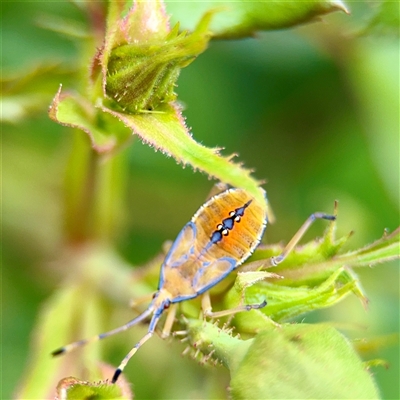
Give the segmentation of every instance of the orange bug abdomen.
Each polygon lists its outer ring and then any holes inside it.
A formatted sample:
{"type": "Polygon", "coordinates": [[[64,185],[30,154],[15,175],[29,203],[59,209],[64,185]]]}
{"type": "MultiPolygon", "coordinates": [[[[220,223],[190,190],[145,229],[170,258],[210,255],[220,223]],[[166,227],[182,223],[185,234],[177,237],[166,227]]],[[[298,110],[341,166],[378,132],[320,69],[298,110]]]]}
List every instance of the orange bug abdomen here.
{"type": "Polygon", "coordinates": [[[260,241],[266,225],[266,215],[267,207],[266,202],[261,203],[257,200],[244,189],[230,189],[211,198],[198,210],[191,220],[182,230],[175,241],[162,266],[159,285],[159,290],[163,289],[169,293],[171,303],[178,302],[195,297],[214,286],[249,257],[260,241]]]}
{"type": "Polygon", "coordinates": [[[266,225],[266,203],[261,204],[246,191],[242,189],[231,189],[214,197],[203,206],[200,209],[195,215],[192,220],[196,225],[197,229],[197,241],[196,246],[198,251],[201,253],[210,241],[214,232],[217,232],[223,221],[227,221],[231,229],[225,229],[225,234],[221,233],[221,240],[209,246],[203,257],[209,259],[218,259],[224,257],[230,257],[234,259],[238,266],[248,258],[260,241],[266,225]],[[241,210],[243,215],[235,215],[235,210],[241,210]]]}

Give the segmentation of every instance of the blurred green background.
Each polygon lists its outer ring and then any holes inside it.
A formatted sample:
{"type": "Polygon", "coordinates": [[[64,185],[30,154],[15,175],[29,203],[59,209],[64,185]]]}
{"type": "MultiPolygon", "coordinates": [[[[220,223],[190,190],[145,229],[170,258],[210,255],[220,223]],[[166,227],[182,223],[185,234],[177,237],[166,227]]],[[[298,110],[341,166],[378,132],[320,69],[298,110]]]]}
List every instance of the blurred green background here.
{"type": "MultiPolygon", "coordinates": [[[[212,42],[208,50],[182,72],[177,91],[186,108],[184,114],[196,140],[210,147],[223,146],[225,155],[236,152],[247,167],[254,168],[256,177],[267,181],[265,187],[277,221],[267,229],[264,241],[271,242],[287,241],[312,211],[332,212],[334,200],[339,200],[338,235],[356,232],[346,246],[348,250],[368,244],[382,235],[385,228],[392,232],[399,224],[399,50],[397,37],[383,32],[362,36],[357,35],[376,11],[377,3],[349,3],[351,14],[337,13],[325,17],[324,21],[290,30],[260,33],[253,39],[212,42]]],[[[66,165],[73,137],[69,130],[48,120],[46,106],[31,116],[2,125],[3,182],[2,327],[2,399],[11,398],[28,363],[31,334],[40,307],[56,288],[63,273],[57,270],[57,261],[63,247],[63,187],[66,165]]],[[[122,200],[125,230],[115,233],[114,242],[125,260],[132,265],[141,265],[159,252],[164,241],[172,239],[202,203],[212,185],[206,176],[179,165],[135,140],[126,151],[129,158],[128,174],[129,184],[122,200]]],[[[59,34],[42,29],[37,24],[51,14],[85,23],[82,13],[69,2],[17,2],[2,4],[2,66],[4,75],[27,71],[40,64],[50,65],[56,61],[72,69],[79,55],[79,47],[59,34]]],[[[151,345],[144,347],[128,367],[138,398],[199,398],[206,393],[216,393],[217,379],[228,382],[226,370],[200,367],[192,360],[179,357],[183,347],[178,343],[169,344],[156,338],[151,345]],[[157,385],[147,385],[148,380],[157,381],[157,385]]],[[[375,337],[399,331],[399,263],[393,263],[358,272],[370,301],[369,309],[366,313],[354,297],[333,308],[304,317],[304,321],[335,321],[357,327],[347,332],[350,337],[375,337]]],[[[384,358],[390,363],[390,369],[377,368],[373,370],[384,399],[399,399],[399,344],[364,355],[368,358],[384,358]]],[[[128,339],[111,339],[118,350],[109,355],[108,361],[116,364],[141,334],[136,332],[128,339]]],[[[61,82],[65,88],[74,86],[66,73],[62,81],[46,80],[49,95],[45,103],[49,105],[61,82]]],[[[318,223],[308,232],[306,240],[320,235],[325,227],[318,223]]]]}

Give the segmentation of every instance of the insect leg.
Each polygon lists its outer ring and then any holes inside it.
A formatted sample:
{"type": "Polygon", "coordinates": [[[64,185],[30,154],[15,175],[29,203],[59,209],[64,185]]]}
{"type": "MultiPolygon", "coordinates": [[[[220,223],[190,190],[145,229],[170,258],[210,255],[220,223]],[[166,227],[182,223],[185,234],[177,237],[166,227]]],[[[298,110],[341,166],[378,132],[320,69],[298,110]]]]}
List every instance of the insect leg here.
{"type": "Polygon", "coordinates": [[[281,263],[294,248],[298,243],[314,221],[317,219],[323,219],[327,220],[332,221],[336,220],[336,215],[330,215],[319,212],[311,214],[292,238],[289,242],[284,249],[281,254],[275,257],[271,257],[270,261],[272,266],[276,266],[281,263]]]}
{"type": "Polygon", "coordinates": [[[136,353],[141,346],[153,336],[156,326],[161,316],[162,310],[157,310],[153,315],[152,320],[151,320],[147,334],[138,342],[135,345],[131,350],[124,358],[116,370],[114,374],[112,379],[112,383],[116,383],[117,380],[123,371],[125,367],[134,354],[136,353]]]}
{"type": "Polygon", "coordinates": [[[202,301],[203,316],[211,318],[218,318],[239,313],[237,312],[249,311],[253,309],[259,309],[265,307],[267,303],[265,299],[262,303],[254,304],[241,305],[237,307],[231,309],[214,312],[212,310],[211,304],[210,297],[208,292],[203,294],[202,301]]]}
{"type": "Polygon", "coordinates": [[[84,346],[85,345],[105,338],[120,332],[125,331],[134,325],[140,322],[152,314],[153,308],[151,307],[137,317],[130,321],[124,325],[114,329],[98,335],[92,337],[92,338],[80,340],[69,344],[56,350],[51,353],[54,356],[56,356],[67,353],[73,350],[78,347],[84,346]]]}
{"type": "Polygon", "coordinates": [[[178,305],[177,303],[173,304],[172,304],[168,310],[167,317],[162,331],[161,336],[163,339],[169,336],[174,322],[177,309],[178,305]]]}
{"type": "Polygon", "coordinates": [[[136,311],[138,310],[138,306],[144,303],[149,304],[147,303],[151,302],[152,298],[154,295],[154,293],[149,293],[147,294],[131,300],[129,305],[132,310],[136,311]]]}

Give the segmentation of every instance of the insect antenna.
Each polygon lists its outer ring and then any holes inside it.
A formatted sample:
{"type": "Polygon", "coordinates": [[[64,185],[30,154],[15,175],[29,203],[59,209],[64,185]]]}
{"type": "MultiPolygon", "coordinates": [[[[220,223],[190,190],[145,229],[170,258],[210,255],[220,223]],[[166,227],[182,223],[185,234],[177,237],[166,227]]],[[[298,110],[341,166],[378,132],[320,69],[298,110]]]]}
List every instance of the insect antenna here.
{"type": "Polygon", "coordinates": [[[138,316],[127,323],[119,327],[104,333],[99,334],[88,339],[81,340],[71,343],[56,350],[51,353],[52,356],[57,356],[63,354],[68,353],[76,348],[81,347],[85,345],[105,338],[113,335],[120,332],[125,331],[137,324],[145,319],[153,313],[153,307],[150,306],[148,309],[138,316]]]}

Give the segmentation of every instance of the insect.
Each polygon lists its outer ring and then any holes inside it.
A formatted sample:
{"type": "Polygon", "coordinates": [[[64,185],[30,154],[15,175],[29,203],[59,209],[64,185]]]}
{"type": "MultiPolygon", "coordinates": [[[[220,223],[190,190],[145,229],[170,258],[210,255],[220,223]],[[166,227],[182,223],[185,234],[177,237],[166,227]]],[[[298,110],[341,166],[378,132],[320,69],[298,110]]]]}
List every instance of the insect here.
{"type": "MultiPolygon", "coordinates": [[[[53,352],[54,356],[66,353],[87,343],[105,338],[119,332],[124,331],[151,316],[147,334],[137,343],[125,357],[115,372],[111,382],[115,383],[130,359],[144,343],[152,337],[158,322],[164,311],[168,313],[163,330],[163,337],[169,336],[175,316],[176,308],[178,303],[204,294],[203,311],[205,316],[213,317],[217,315],[226,315],[232,312],[213,313],[206,292],[222,280],[231,272],[243,263],[252,253],[259,243],[267,224],[267,202],[258,200],[245,189],[231,188],[211,198],[196,212],[191,220],[182,229],[169,251],[161,267],[158,289],[146,311],[122,326],[89,339],[81,340],[65,346],[53,352]]],[[[287,255],[294,247],[311,224],[316,219],[335,220],[335,216],[322,213],[314,213],[306,221],[284,249],[282,253],[271,260],[271,265],[275,266],[284,260],[287,255]]],[[[260,308],[266,305],[265,300],[262,304],[245,305],[232,311],[236,312],[260,308]]]]}

